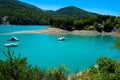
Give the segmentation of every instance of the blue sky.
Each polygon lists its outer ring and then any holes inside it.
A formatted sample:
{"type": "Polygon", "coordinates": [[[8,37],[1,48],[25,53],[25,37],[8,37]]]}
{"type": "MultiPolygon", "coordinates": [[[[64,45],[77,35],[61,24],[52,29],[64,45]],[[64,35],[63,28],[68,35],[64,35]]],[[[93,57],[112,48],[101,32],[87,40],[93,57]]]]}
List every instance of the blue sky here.
{"type": "Polygon", "coordinates": [[[120,0],[20,0],[20,1],[28,3],[36,6],[42,9],[47,10],[56,10],[63,7],[70,6],[75,6],[88,11],[97,13],[101,14],[110,15],[120,16],[120,0]]]}

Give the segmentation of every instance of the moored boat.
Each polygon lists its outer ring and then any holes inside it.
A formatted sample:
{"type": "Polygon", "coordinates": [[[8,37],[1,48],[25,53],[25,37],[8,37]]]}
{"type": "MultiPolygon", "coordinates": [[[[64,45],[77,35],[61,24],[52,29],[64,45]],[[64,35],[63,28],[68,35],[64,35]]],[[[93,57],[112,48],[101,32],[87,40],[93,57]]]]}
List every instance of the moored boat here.
{"type": "Polygon", "coordinates": [[[19,45],[16,43],[10,43],[8,44],[4,44],[4,46],[9,47],[14,47],[19,45]]]}
{"type": "Polygon", "coordinates": [[[65,37],[62,37],[58,38],[58,41],[62,41],[65,40],[65,37]]]}
{"type": "Polygon", "coordinates": [[[9,41],[18,41],[19,39],[14,36],[12,36],[12,37],[7,40],[9,41]]]}

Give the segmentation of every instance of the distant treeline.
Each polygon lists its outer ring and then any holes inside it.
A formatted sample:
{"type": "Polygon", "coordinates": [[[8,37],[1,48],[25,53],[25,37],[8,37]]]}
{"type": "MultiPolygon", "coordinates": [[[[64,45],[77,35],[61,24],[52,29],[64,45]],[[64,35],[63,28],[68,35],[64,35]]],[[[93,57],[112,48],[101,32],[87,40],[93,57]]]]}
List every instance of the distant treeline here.
{"type": "Polygon", "coordinates": [[[15,10],[5,11],[7,12],[0,10],[0,14],[3,14],[1,15],[0,16],[0,20],[1,24],[5,23],[2,21],[2,19],[4,16],[8,16],[7,21],[10,23],[8,24],[15,25],[45,25],[43,24],[47,25],[45,24],[49,25],[49,23],[50,15],[45,13],[41,11],[28,9],[18,9],[20,10],[15,10]]]}
{"type": "MultiPolygon", "coordinates": [[[[100,15],[96,17],[91,17],[93,16],[89,17],[80,18],[71,18],[60,16],[56,14],[53,14],[55,15],[48,13],[50,14],[41,11],[41,12],[37,10],[26,9],[23,9],[19,10],[7,11],[2,15],[0,15],[0,23],[0,24],[4,24],[3,20],[1,19],[5,16],[4,15],[7,15],[8,17],[9,18],[5,21],[10,23],[8,24],[15,25],[52,25],[52,27],[62,28],[63,29],[71,31],[74,30],[96,30],[100,32],[105,31],[105,32],[109,32],[119,30],[120,26],[120,17],[111,16],[101,15],[100,15]]],[[[2,13],[3,14],[4,11],[0,10],[0,14],[2,13]]]]}
{"type": "Polygon", "coordinates": [[[24,3],[17,0],[0,0],[0,24],[4,24],[19,25],[51,25],[51,26],[60,28],[71,31],[74,30],[96,30],[100,32],[104,31],[107,32],[115,31],[119,30],[120,26],[120,17],[110,16],[97,14],[89,12],[86,11],[76,7],[72,6],[64,8],[62,8],[56,11],[46,11],[36,7],[35,6],[24,3]]]}
{"type": "MultiPolygon", "coordinates": [[[[9,22],[9,24],[14,25],[52,25],[54,27],[60,28],[71,31],[74,30],[96,30],[100,32],[105,31],[105,32],[109,32],[119,30],[120,26],[120,17],[111,16],[101,15],[100,15],[96,17],[86,17],[78,19],[74,18],[70,18],[57,15],[54,15],[42,12],[35,10],[24,9],[20,10],[14,10],[10,12],[9,11],[7,12],[6,10],[5,15],[9,16],[8,17],[8,18],[9,19],[5,20],[9,22]]],[[[3,24],[4,23],[2,19],[5,16],[1,15],[0,16],[0,24],[3,24]]],[[[0,10],[0,14],[2,11],[3,10],[0,10]]]]}
{"type": "MultiPolygon", "coordinates": [[[[10,23],[8,24],[15,25],[52,25],[54,27],[60,28],[71,31],[74,30],[96,30],[100,32],[104,31],[107,32],[115,31],[120,29],[120,17],[111,16],[101,15],[100,15],[96,17],[85,17],[80,19],[72,18],[65,17],[57,15],[54,15],[42,12],[35,10],[24,9],[20,10],[14,10],[10,12],[12,13],[8,12],[9,13],[8,15],[6,11],[5,14],[6,16],[7,14],[8,18],[6,21],[10,23]]],[[[4,23],[2,19],[5,16],[1,15],[0,16],[0,24],[3,24],[4,23]]],[[[1,13],[1,9],[0,11],[1,13]]]]}
{"type": "Polygon", "coordinates": [[[32,5],[27,4],[19,1],[17,0],[0,0],[0,24],[5,24],[7,22],[12,25],[36,25],[49,24],[49,20],[51,16],[52,17],[49,13],[47,13],[40,9],[32,5]],[[3,18],[7,16],[8,17],[4,22],[3,18]]]}
{"type": "Polygon", "coordinates": [[[115,31],[120,29],[120,17],[110,16],[102,15],[100,15],[96,17],[91,17],[79,19],[64,18],[52,18],[50,22],[51,25],[53,25],[53,27],[56,27],[71,31],[74,30],[96,30],[100,32],[104,31],[107,32],[115,31]]]}

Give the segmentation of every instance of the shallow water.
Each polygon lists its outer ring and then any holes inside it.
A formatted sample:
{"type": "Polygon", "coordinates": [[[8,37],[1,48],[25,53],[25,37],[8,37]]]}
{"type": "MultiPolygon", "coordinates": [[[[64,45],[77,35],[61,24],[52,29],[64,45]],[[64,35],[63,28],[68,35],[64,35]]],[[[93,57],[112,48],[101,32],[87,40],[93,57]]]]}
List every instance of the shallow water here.
{"type": "MultiPolygon", "coordinates": [[[[112,46],[116,40],[117,39],[113,36],[105,35],[71,35],[73,34],[58,35],[38,34],[4,34],[4,32],[10,32],[12,31],[5,31],[0,34],[0,58],[4,59],[5,58],[1,51],[4,51],[8,49],[5,47],[4,46],[5,43],[9,43],[11,42],[7,41],[9,37],[14,36],[18,37],[21,40],[16,42],[20,45],[16,47],[11,48],[12,51],[15,51],[15,55],[18,55],[19,51],[20,52],[22,57],[27,57],[29,63],[33,65],[38,65],[39,67],[46,68],[51,67],[53,68],[58,66],[61,64],[65,64],[66,67],[69,68],[70,71],[75,71],[77,68],[80,71],[87,69],[90,65],[94,65],[98,58],[103,57],[107,57],[119,60],[120,58],[120,51],[119,51],[116,49],[110,49],[110,46],[112,46]],[[63,36],[67,39],[64,41],[58,41],[57,39],[62,36],[63,36]]],[[[40,28],[33,28],[38,26],[30,26],[32,27],[29,27],[29,30],[34,29],[32,30],[40,29],[40,28]]],[[[12,26],[9,30],[17,31],[19,30],[14,30],[12,26]]],[[[26,26],[21,26],[21,30],[24,30],[24,27],[26,26]]],[[[46,27],[44,26],[39,26],[42,29],[46,27]]],[[[17,29],[20,29],[18,28],[20,27],[16,26],[17,29]]],[[[0,27],[0,31],[2,30],[0,27]]],[[[5,29],[7,30],[7,28],[5,29]]]]}

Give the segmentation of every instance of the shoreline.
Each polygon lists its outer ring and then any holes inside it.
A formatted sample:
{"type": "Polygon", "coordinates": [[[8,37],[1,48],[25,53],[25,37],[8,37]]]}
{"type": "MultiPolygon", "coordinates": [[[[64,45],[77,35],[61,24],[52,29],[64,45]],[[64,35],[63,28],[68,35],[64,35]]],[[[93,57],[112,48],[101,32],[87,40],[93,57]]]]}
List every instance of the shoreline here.
{"type": "Polygon", "coordinates": [[[81,35],[112,35],[119,36],[119,33],[117,32],[108,32],[110,33],[104,32],[100,33],[100,32],[92,30],[91,31],[89,30],[79,30],[69,31],[58,28],[44,28],[46,29],[38,30],[33,30],[23,31],[11,32],[6,34],[23,34],[27,33],[38,34],[68,34],[81,35]]]}

